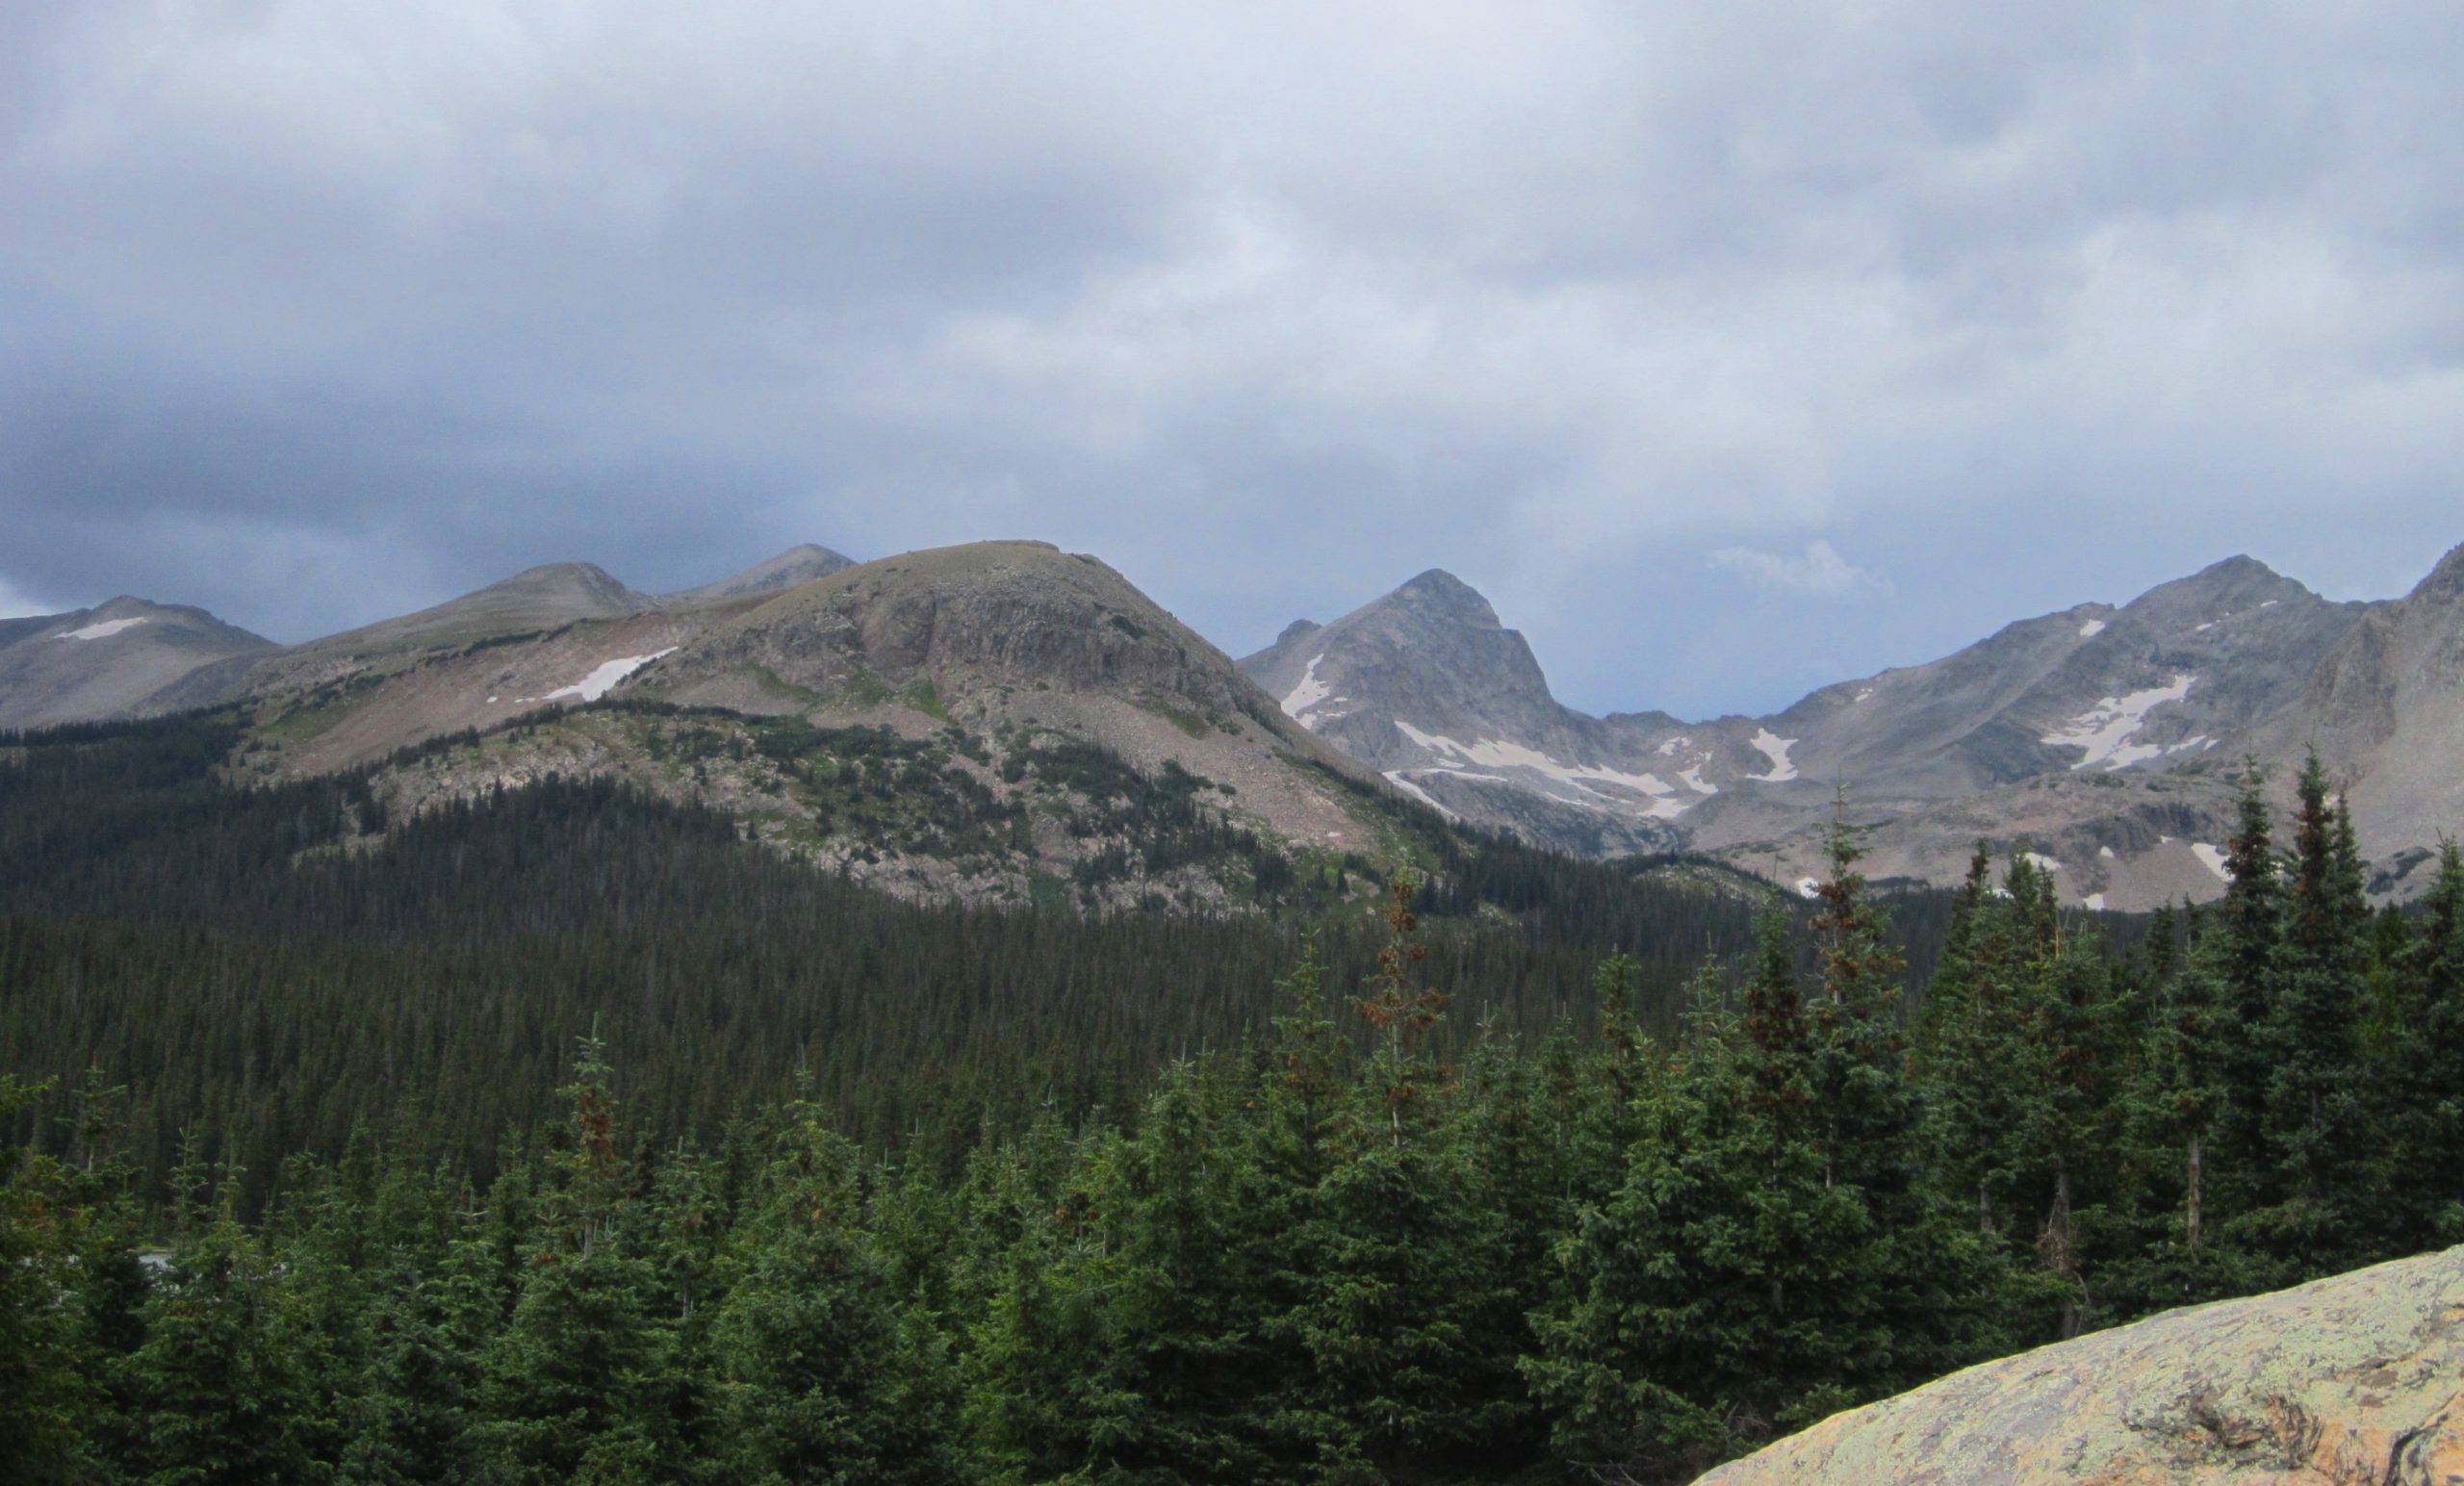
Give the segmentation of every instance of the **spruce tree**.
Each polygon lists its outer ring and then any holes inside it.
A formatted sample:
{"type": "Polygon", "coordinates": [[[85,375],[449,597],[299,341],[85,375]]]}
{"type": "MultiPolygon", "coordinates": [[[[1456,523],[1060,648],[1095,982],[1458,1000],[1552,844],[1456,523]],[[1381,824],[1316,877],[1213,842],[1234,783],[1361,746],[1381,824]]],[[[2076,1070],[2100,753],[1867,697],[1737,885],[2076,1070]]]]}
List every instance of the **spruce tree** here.
{"type": "MultiPolygon", "coordinates": [[[[75,1219],[63,1211],[64,1183],[56,1163],[31,1148],[0,1144],[0,1458],[29,1482],[70,1482],[82,1475],[80,1416],[94,1402],[89,1373],[81,1368],[74,1314],[61,1302],[74,1291],[75,1219]]],[[[12,1075],[0,1075],[0,1127],[7,1127],[49,1090],[46,1085],[27,1086],[12,1075]]]]}
{"type": "Polygon", "coordinates": [[[963,1479],[954,1435],[959,1396],[955,1362],[926,1311],[909,1305],[862,1222],[858,1154],[808,1117],[791,1129],[772,1171],[769,1196],[734,1241],[740,1277],[714,1309],[714,1349],[726,1372],[720,1422],[704,1452],[726,1462],[722,1478],[847,1483],[927,1483],[963,1479]]]}
{"type": "Polygon", "coordinates": [[[643,1478],[651,1473],[661,1449],[647,1382],[659,1362],[655,1335],[645,1311],[655,1279],[627,1232],[627,1166],[618,1150],[617,1114],[603,1043],[595,1034],[580,1040],[573,1077],[564,1091],[573,1113],[563,1135],[569,1143],[555,1185],[543,1194],[516,1305],[485,1360],[482,1436],[500,1472],[516,1482],[565,1480],[585,1473],[612,1479],[643,1478]]]}
{"type": "Polygon", "coordinates": [[[2220,1051],[2218,1069],[2224,1097],[2215,1118],[2210,1185],[2239,1211],[2271,1199],[2272,1188],[2263,1125],[2269,1102],[2271,1049],[2268,1042],[2282,921],[2282,891],[2272,838],[2272,823],[2264,793],[2264,777],[2254,757],[2246,763],[2237,801],[2236,825],[2225,855],[2227,886],[2209,932],[2220,936],[2217,965],[2223,978],[2225,1000],[2217,1029],[2220,1051]]]}
{"type": "Polygon", "coordinates": [[[237,1219],[238,1175],[226,1169],[209,1197],[201,1159],[191,1141],[180,1179],[182,1234],[159,1285],[144,1343],[129,1360],[136,1407],[137,1459],[150,1481],[213,1486],[308,1480],[315,1471],[299,1428],[305,1388],[293,1360],[278,1347],[268,1325],[276,1277],[273,1261],[237,1219]]]}
{"type": "Polygon", "coordinates": [[[2348,1256],[2356,1219],[2348,1192],[2371,1160],[2363,1120],[2357,1022],[2368,915],[2348,818],[2329,804],[2323,768],[2315,751],[2308,756],[2298,781],[2294,855],[2284,893],[2285,922],[2272,970],[2270,1005],[2257,1040],[2269,1063],[2263,1126],[2272,1170],[2270,1191],[2281,1206],[2270,1216],[2271,1244],[2307,1270],[2348,1256]]]}
{"type": "Polygon", "coordinates": [[[2380,1240],[2385,1252],[2405,1252],[2464,1242],[2464,1173],[2453,1154],[2464,1147],[2464,852],[2450,838],[2441,842],[2437,872],[2422,905],[2419,933],[2394,965],[2395,1006],[2381,1060],[2370,1082],[2380,1093],[2385,1150],[2378,1200],[2396,1220],[2395,1229],[2380,1240]]]}

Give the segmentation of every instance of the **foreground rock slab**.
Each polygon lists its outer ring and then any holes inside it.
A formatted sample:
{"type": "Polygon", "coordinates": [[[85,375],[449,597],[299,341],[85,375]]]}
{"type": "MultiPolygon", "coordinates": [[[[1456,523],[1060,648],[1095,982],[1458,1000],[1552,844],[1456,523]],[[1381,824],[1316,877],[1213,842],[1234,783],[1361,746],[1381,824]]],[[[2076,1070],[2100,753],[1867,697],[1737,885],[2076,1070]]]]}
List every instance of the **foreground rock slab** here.
{"type": "Polygon", "coordinates": [[[2275,1486],[2453,1486],[2464,1481],[2464,1247],[2365,1268],[2275,1294],[2194,1307],[1963,1371],[1907,1394],[1840,1415],[1703,1476],[1701,1486],[2083,1481],[2107,1486],[2202,1481],[2275,1486]]]}

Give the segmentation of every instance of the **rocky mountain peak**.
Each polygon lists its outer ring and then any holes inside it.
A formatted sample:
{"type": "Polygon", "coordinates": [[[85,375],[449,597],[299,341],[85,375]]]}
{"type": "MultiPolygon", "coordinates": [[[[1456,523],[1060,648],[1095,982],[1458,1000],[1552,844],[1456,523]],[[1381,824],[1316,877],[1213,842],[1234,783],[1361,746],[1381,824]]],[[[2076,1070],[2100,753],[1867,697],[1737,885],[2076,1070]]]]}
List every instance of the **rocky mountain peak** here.
{"type": "Polygon", "coordinates": [[[1378,771],[1399,790],[1460,818],[1604,855],[1665,849],[1670,842],[1663,822],[1681,807],[1675,790],[1700,800],[1718,791],[1701,773],[1708,755],[1654,753],[1666,734],[1644,719],[1614,729],[1559,705],[1524,636],[1502,626],[1487,599],[1449,572],[1430,570],[1328,625],[1292,625],[1273,647],[1244,659],[1240,667],[1303,727],[1378,771]]]}
{"type": "Polygon", "coordinates": [[[729,576],[686,591],[661,596],[663,605],[703,602],[782,591],[840,572],[856,565],[852,558],[818,545],[806,542],[729,576]]]}
{"type": "Polygon", "coordinates": [[[271,642],[194,607],[162,604],[124,594],[91,609],[0,622],[0,729],[34,728],[64,722],[150,715],[192,705],[180,691],[192,679],[231,666],[244,666],[278,649],[271,642]]]}
{"type": "Polygon", "coordinates": [[[641,597],[601,567],[589,562],[566,562],[535,566],[479,591],[483,594],[502,592],[532,595],[572,594],[586,602],[616,612],[629,612],[641,606],[641,597]]]}
{"type": "Polygon", "coordinates": [[[1274,643],[1275,647],[1291,645],[1322,630],[1324,627],[1317,622],[1303,618],[1295,620],[1282,630],[1274,643]]]}
{"type": "Polygon", "coordinates": [[[850,568],[794,588],[689,640],[659,670],[657,688],[679,700],[755,710],[776,710],[777,699],[758,695],[766,684],[825,698],[860,698],[876,687],[928,687],[939,706],[965,720],[1003,714],[1008,702],[1038,691],[1114,701],[1197,718],[1238,719],[1256,709],[1275,718],[1224,657],[1105,564],[1041,543],[991,541],[905,553],[850,568]]]}
{"type": "Polygon", "coordinates": [[[2414,590],[2412,597],[2442,602],[2450,602],[2464,599],[2464,544],[2460,544],[2449,551],[2414,590]]]}
{"type": "Polygon", "coordinates": [[[2124,606],[2123,613],[2166,630],[2184,625],[2194,626],[2288,602],[2321,602],[2307,587],[2247,555],[2236,555],[2213,564],[2193,575],[2156,586],[2124,606]]]}
{"type": "Polygon", "coordinates": [[[1405,582],[1388,596],[1387,602],[1429,617],[1450,623],[1487,628],[1502,628],[1499,617],[1487,599],[1468,584],[1442,569],[1429,569],[1405,582]]]}

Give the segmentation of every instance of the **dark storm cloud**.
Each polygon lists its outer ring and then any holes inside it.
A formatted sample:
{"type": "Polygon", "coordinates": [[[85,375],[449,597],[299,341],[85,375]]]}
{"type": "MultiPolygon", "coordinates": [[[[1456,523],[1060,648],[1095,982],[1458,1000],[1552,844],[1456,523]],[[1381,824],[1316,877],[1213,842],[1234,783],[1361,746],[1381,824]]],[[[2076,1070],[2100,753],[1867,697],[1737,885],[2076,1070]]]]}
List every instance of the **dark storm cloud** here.
{"type": "Polygon", "coordinates": [[[532,562],[585,557],[648,589],[691,583],[806,539],[866,554],[988,534],[1040,535],[1102,555],[1236,653],[1303,613],[1323,619],[1432,564],[1454,568],[1528,632],[1570,701],[1693,711],[1777,705],[1808,685],[1941,652],[2029,609],[2115,598],[2245,549],[2339,596],[2397,591],[2461,537],[2452,477],[2464,449],[2463,33],[2440,7],[1781,5],[985,6],[383,5],[260,1],[0,9],[0,607],[83,603],[133,589],[295,639],[435,601],[532,562]]]}

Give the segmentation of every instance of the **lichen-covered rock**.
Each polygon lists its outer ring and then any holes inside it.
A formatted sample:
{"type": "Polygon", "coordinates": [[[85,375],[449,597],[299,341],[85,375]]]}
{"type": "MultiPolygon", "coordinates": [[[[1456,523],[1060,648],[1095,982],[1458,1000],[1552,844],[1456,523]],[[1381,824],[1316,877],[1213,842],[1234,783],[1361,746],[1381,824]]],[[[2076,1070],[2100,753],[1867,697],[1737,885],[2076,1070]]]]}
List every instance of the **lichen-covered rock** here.
{"type": "Polygon", "coordinates": [[[1700,1486],[1879,1486],[1883,1483],[2087,1482],[2104,1486],[2222,1481],[2243,1486],[2453,1486],[2464,1481],[2464,1247],[2371,1268],[2268,1295],[2189,1308],[1961,1371],[1902,1396],[1842,1414],[1705,1476],[1700,1486]]]}

